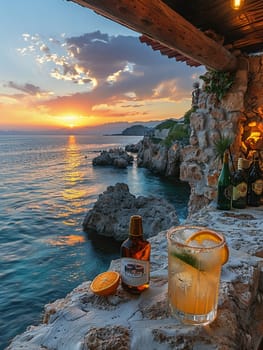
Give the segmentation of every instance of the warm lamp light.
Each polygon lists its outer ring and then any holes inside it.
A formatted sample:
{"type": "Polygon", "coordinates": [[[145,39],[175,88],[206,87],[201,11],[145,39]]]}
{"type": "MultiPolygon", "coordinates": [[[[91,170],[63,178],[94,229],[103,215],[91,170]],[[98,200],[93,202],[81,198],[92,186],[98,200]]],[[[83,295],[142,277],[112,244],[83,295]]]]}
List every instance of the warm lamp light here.
{"type": "Polygon", "coordinates": [[[235,10],[239,10],[244,4],[244,0],[230,0],[231,7],[235,10]]]}

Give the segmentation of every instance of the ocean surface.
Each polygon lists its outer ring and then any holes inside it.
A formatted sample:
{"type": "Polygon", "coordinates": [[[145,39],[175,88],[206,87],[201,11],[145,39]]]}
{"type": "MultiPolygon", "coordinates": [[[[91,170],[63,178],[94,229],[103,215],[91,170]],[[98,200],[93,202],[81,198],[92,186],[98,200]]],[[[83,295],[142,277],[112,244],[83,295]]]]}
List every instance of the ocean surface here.
{"type": "Polygon", "coordinates": [[[147,169],[137,168],[136,163],[126,169],[116,169],[112,167],[92,167],[92,160],[101,150],[123,146],[138,142],[142,137],[113,136],[35,135],[0,135],[0,350],[4,349],[12,338],[23,331],[30,325],[37,325],[42,319],[44,305],[64,296],[75,287],[84,281],[93,279],[95,275],[107,269],[111,260],[119,257],[119,251],[116,246],[96,244],[89,239],[82,229],[82,222],[87,211],[91,209],[99,194],[106,190],[107,186],[122,182],[127,183],[131,193],[137,196],[157,195],[170,201],[176,208],[182,222],[188,213],[186,208],[190,190],[184,184],[161,178],[150,173],[147,169]]]}

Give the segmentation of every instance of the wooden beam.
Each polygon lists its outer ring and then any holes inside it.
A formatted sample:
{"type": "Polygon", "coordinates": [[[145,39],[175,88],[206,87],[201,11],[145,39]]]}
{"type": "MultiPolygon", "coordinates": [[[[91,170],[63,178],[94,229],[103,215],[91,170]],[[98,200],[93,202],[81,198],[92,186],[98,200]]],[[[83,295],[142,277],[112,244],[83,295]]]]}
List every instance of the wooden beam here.
{"type": "Polygon", "coordinates": [[[170,8],[160,0],[69,0],[88,8],[105,17],[123,25],[137,32],[144,34],[178,52],[210,68],[221,71],[234,71],[237,66],[237,58],[233,55],[220,44],[210,38],[187,21],[181,16],[170,8]]]}

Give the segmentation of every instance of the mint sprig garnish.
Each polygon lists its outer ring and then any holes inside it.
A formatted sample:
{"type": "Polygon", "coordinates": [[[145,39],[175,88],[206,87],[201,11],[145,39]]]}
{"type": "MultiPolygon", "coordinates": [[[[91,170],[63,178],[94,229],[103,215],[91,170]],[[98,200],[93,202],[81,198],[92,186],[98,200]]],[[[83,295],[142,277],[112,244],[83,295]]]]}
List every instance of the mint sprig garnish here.
{"type": "Polygon", "coordinates": [[[192,255],[191,254],[184,251],[185,252],[174,252],[170,253],[173,254],[171,255],[179,259],[197,269],[200,270],[200,264],[197,258],[192,255]]]}

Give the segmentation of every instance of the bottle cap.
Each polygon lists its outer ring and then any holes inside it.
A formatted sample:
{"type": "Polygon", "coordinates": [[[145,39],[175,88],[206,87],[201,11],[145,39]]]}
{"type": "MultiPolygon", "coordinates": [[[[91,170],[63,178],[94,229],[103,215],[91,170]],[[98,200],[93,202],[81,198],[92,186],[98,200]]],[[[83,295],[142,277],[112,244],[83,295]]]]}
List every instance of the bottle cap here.
{"type": "Polygon", "coordinates": [[[129,232],[131,236],[139,236],[143,235],[142,221],[142,217],[138,215],[132,215],[130,219],[130,227],[129,232]]]}
{"type": "Polygon", "coordinates": [[[246,162],[245,164],[246,160],[242,158],[238,158],[238,169],[242,169],[241,170],[246,168],[246,162]]]}

